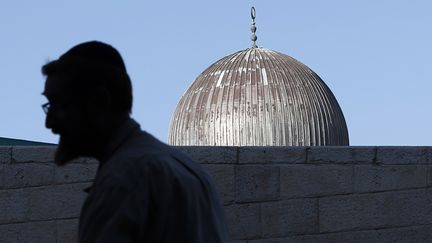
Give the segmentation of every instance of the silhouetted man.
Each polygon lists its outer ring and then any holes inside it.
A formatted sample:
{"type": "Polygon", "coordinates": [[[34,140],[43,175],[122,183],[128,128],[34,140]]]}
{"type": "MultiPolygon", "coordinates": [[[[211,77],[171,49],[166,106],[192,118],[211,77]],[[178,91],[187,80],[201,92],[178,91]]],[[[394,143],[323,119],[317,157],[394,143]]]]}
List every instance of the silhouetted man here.
{"type": "Polygon", "coordinates": [[[42,71],[46,78],[44,94],[49,102],[43,106],[46,113],[46,127],[61,136],[55,158],[57,165],[63,165],[75,158],[82,156],[94,157],[100,161],[96,177],[81,211],[79,227],[79,242],[85,243],[104,242],[157,242],[195,243],[229,242],[222,208],[214,186],[208,174],[197,164],[183,154],[159,141],[144,131],[140,130],[139,126],[130,116],[132,104],[132,87],[123,61],[118,51],[109,45],[99,42],[93,41],[80,44],[69,50],[58,59],[43,66],[42,71]]]}

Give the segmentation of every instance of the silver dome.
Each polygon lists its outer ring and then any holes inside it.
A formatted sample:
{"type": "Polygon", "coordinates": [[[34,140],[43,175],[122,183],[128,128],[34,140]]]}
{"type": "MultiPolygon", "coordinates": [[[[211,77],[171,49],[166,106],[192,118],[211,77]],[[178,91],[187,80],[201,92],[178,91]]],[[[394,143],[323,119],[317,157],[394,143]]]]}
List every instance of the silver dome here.
{"type": "Polygon", "coordinates": [[[202,72],[188,89],[179,102],[171,120],[168,142],[173,145],[245,146],[312,146],[335,145],[349,145],[348,132],[344,117],[336,99],[330,90],[317,74],[300,62],[287,55],[264,48],[249,48],[224,57],[202,72]]]}

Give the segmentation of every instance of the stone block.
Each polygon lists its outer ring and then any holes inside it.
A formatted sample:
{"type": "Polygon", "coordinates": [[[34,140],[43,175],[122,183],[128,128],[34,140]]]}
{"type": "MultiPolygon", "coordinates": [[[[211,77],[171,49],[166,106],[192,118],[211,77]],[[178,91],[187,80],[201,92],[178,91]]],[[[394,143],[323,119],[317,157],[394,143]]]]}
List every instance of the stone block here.
{"type": "Polygon", "coordinates": [[[250,240],[246,243],[288,243],[287,239],[285,238],[271,238],[267,239],[262,239],[254,240],[250,240]]]}
{"type": "Polygon", "coordinates": [[[262,203],[261,208],[262,231],[265,238],[276,237],[281,237],[298,234],[318,233],[318,199],[310,198],[306,199],[296,199],[273,202],[262,203]]]}
{"type": "Polygon", "coordinates": [[[74,184],[59,185],[55,187],[55,192],[53,198],[57,199],[55,207],[56,205],[57,218],[68,218],[79,217],[80,212],[82,205],[84,201],[88,194],[83,190],[88,187],[93,183],[78,183],[74,184]]]}
{"type": "MultiPolygon", "coordinates": [[[[44,221],[42,222],[32,222],[13,224],[0,225],[0,242],[9,243],[24,243],[28,242],[33,243],[56,243],[55,225],[55,221],[44,221]]],[[[57,241],[60,242],[65,242],[63,241],[57,241]]]]}
{"type": "Polygon", "coordinates": [[[50,163],[54,161],[54,155],[56,150],[56,146],[39,146],[35,147],[27,146],[14,146],[12,149],[12,158],[13,162],[50,162],[50,163]]]}
{"type": "Polygon", "coordinates": [[[428,224],[432,223],[432,191],[429,189],[419,189],[417,190],[399,191],[339,196],[323,198],[319,198],[319,210],[320,232],[330,232],[384,228],[408,226],[413,225],[428,224]]]}
{"type": "Polygon", "coordinates": [[[3,183],[0,187],[7,188],[17,188],[33,186],[49,185],[53,183],[54,175],[54,164],[38,163],[25,163],[23,164],[9,164],[4,166],[2,175],[3,179],[3,183]]]}
{"type": "Polygon", "coordinates": [[[346,163],[350,164],[367,163],[373,163],[375,158],[376,147],[369,147],[357,146],[359,147],[351,146],[317,146],[311,147],[307,150],[307,163],[346,163]]]}
{"type": "Polygon", "coordinates": [[[417,226],[397,228],[383,229],[376,230],[356,231],[310,235],[298,236],[292,237],[285,242],[300,243],[344,243],[348,242],[353,243],[371,243],[394,242],[401,243],[424,242],[430,242],[432,238],[432,229],[431,225],[426,225],[424,226],[417,226]]]}
{"type": "Polygon", "coordinates": [[[27,202],[26,213],[26,218],[30,220],[53,220],[57,218],[58,213],[57,209],[58,201],[64,199],[60,198],[57,198],[56,190],[58,190],[57,186],[47,186],[49,187],[27,188],[26,191],[26,198],[27,202]]]}
{"type": "Polygon", "coordinates": [[[78,218],[74,219],[58,220],[56,222],[56,229],[57,235],[56,233],[57,242],[68,243],[74,243],[78,242],[78,222],[79,222],[78,218]]]}
{"type": "Polygon", "coordinates": [[[1,164],[0,165],[0,189],[3,189],[5,184],[5,165],[1,164]]]}
{"type": "Polygon", "coordinates": [[[55,183],[60,183],[85,182],[92,181],[95,177],[97,171],[98,165],[99,164],[91,163],[73,163],[60,167],[56,167],[55,170],[55,183]]]}
{"type": "Polygon", "coordinates": [[[0,224],[12,223],[19,222],[24,222],[27,218],[27,214],[28,206],[26,194],[23,189],[10,189],[8,190],[0,190],[0,224]]]}
{"type": "Polygon", "coordinates": [[[5,165],[1,164],[0,165],[0,190],[4,188],[5,186],[4,187],[5,183],[5,176],[6,178],[5,171],[5,165]]]}
{"type": "Polygon", "coordinates": [[[428,165],[356,165],[354,172],[354,187],[355,192],[367,192],[391,190],[426,187],[428,183],[428,165]]]}
{"type": "Polygon", "coordinates": [[[306,147],[293,147],[281,146],[279,147],[239,147],[239,164],[252,163],[250,164],[259,163],[266,164],[281,163],[285,164],[300,163],[306,163],[306,147]]]}
{"type": "Polygon", "coordinates": [[[428,174],[428,186],[431,187],[432,185],[432,165],[429,165],[428,174]]]}
{"type": "Polygon", "coordinates": [[[237,165],[236,168],[236,181],[235,179],[236,187],[236,202],[244,202],[259,201],[274,200],[279,199],[280,195],[280,171],[279,166],[271,165],[237,165]]]}
{"type": "Polygon", "coordinates": [[[253,239],[261,236],[260,204],[232,204],[234,205],[225,206],[224,208],[229,231],[232,240],[238,240],[253,239]]]}
{"type": "Polygon", "coordinates": [[[78,163],[91,164],[95,164],[99,165],[99,161],[97,159],[93,158],[80,158],[82,159],[78,161],[78,163]]]}
{"type": "Polygon", "coordinates": [[[176,148],[185,153],[195,161],[201,163],[216,163],[237,164],[237,158],[238,148],[236,147],[209,146],[176,146],[176,148]]]}
{"type": "Polygon", "coordinates": [[[352,193],[353,183],[353,172],[352,165],[287,165],[280,167],[280,194],[281,198],[288,198],[305,197],[329,195],[352,193]]]}
{"type": "Polygon", "coordinates": [[[0,164],[5,163],[10,163],[11,161],[12,155],[11,157],[12,151],[12,147],[8,146],[0,146],[0,164]]]}
{"type": "Polygon", "coordinates": [[[67,163],[69,164],[66,165],[73,164],[98,164],[98,161],[97,160],[93,158],[84,157],[80,157],[75,159],[74,159],[67,163]]]}
{"type": "Polygon", "coordinates": [[[76,184],[69,184],[35,188],[29,188],[27,194],[28,205],[27,210],[27,217],[31,220],[40,220],[57,219],[78,217],[84,200],[87,194],[82,190],[90,185],[90,183],[78,183],[76,184]]]}
{"type": "Polygon", "coordinates": [[[383,147],[378,147],[377,152],[377,163],[384,164],[429,164],[429,157],[430,147],[416,147],[412,146],[412,147],[408,146],[404,147],[398,146],[399,147],[393,146],[385,146],[383,147]]]}
{"type": "Polygon", "coordinates": [[[234,176],[234,165],[218,164],[203,164],[204,167],[209,173],[214,180],[219,194],[222,198],[224,204],[228,204],[234,202],[235,189],[234,184],[235,177],[234,176]]]}

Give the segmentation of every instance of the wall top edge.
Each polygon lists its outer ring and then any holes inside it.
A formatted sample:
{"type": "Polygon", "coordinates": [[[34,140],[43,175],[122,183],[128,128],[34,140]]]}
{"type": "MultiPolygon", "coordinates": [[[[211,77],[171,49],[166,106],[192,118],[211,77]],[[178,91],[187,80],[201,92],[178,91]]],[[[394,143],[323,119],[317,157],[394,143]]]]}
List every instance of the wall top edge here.
{"type": "MultiPolygon", "coordinates": [[[[280,149],[289,149],[291,148],[296,149],[300,148],[323,149],[323,148],[330,149],[353,148],[432,148],[432,146],[426,145],[414,145],[416,146],[408,145],[395,146],[381,145],[377,145],[373,146],[369,145],[360,145],[356,146],[171,146],[173,147],[183,149],[181,148],[190,149],[204,149],[215,148],[215,149],[244,148],[252,149],[254,148],[261,149],[265,148],[280,149]]],[[[0,148],[25,148],[30,149],[35,148],[33,149],[44,148],[56,148],[58,145],[35,145],[37,146],[31,145],[0,145],[0,148]]]]}

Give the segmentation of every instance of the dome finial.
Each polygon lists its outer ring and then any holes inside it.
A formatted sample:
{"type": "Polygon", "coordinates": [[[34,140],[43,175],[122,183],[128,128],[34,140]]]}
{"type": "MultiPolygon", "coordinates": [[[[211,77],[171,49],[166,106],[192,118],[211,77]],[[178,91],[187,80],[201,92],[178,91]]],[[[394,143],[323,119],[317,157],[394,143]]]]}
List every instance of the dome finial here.
{"type": "Polygon", "coordinates": [[[256,33],[255,35],[257,27],[255,25],[256,12],[254,7],[252,7],[251,10],[252,25],[251,28],[252,34],[251,39],[253,42],[252,48],[257,48],[256,42],[257,38],[256,33]]]}

